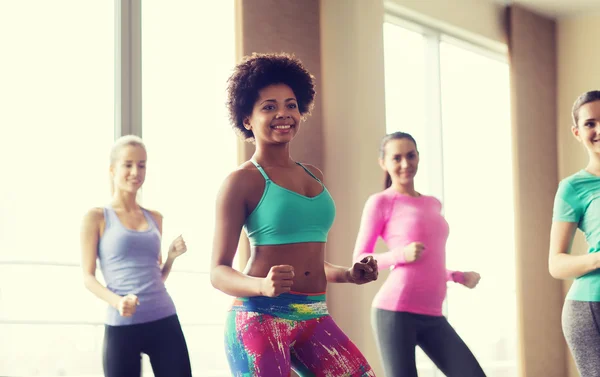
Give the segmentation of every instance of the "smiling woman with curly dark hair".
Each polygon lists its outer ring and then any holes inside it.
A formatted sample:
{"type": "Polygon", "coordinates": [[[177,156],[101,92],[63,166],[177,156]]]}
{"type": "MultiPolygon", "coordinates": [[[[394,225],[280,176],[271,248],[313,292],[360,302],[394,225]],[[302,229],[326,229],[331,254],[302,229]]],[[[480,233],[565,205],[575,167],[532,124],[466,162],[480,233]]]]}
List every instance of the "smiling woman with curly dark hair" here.
{"type": "Polygon", "coordinates": [[[259,90],[274,84],[286,84],[295,94],[299,113],[303,117],[309,115],[314,104],[315,90],[314,77],[307,71],[299,60],[292,55],[284,54],[253,54],[252,56],[245,58],[243,62],[237,66],[233,74],[229,79],[227,91],[228,96],[227,105],[231,124],[246,141],[254,141],[253,131],[244,127],[243,122],[252,112],[254,104],[259,96],[259,90]]]}
{"type": "Polygon", "coordinates": [[[287,54],[254,54],[238,64],[228,82],[228,108],[232,126],[244,139],[256,143],[256,153],[225,179],[217,198],[215,232],[211,268],[211,281],[214,287],[236,298],[228,315],[226,330],[226,349],[233,376],[289,376],[291,368],[302,376],[328,375],[356,377],[374,376],[373,371],[361,353],[329,316],[325,299],[327,282],[363,284],[377,279],[378,271],[376,261],[370,256],[348,268],[333,265],[325,261],[325,244],[335,216],[334,202],[323,182],[323,174],[316,167],[294,161],[290,155],[290,144],[299,131],[302,122],[312,109],[315,95],[314,78],[297,58],[287,54]],[[251,247],[251,256],[243,273],[232,268],[242,227],[248,236],[251,247]]]}

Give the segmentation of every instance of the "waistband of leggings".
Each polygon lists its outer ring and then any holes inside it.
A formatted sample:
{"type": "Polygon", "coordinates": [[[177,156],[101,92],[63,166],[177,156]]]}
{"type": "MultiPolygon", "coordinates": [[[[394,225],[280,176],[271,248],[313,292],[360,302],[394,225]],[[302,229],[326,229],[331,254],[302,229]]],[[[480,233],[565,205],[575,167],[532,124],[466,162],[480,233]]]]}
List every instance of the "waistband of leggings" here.
{"type": "Polygon", "coordinates": [[[236,298],[232,304],[231,310],[239,312],[255,312],[281,318],[293,320],[305,320],[317,318],[329,315],[326,302],[326,296],[325,292],[319,293],[302,293],[293,291],[288,293],[284,293],[276,297],[258,296],[236,298]]]}

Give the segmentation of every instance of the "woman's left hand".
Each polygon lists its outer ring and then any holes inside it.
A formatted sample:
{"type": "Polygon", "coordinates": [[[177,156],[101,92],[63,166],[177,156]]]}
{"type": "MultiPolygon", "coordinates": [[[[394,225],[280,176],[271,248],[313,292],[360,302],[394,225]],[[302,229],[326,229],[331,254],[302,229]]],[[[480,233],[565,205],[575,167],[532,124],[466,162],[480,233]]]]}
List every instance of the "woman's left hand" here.
{"type": "Polygon", "coordinates": [[[464,280],[463,285],[471,289],[475,288],[479,282],[481,278],[479,274],[476,272],[468,271],[470,272],[464,272],[464,280]]]}
{"type": "Polygon", "coordinates": [[[360,261],[354,264],[348,271],[349,278],[349,282],[357,284],[364,284],[378,279],[378,270],[377,261],[371,256],[367,256],[360,261]]]}
{"type": "Polygon", "coordinates": [[[184,240],[182,236],[180,235],[172,242],[169,248],[168,254],[168,258],[174,259],[183,254],[187,251],[187,247],[184,240]]]}

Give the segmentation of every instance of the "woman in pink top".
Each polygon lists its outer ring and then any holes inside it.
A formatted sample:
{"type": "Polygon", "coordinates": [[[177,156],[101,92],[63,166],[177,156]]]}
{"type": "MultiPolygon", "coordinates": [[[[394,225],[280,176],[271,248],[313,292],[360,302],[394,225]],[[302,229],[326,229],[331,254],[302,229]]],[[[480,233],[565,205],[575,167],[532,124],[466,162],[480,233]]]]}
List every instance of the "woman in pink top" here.
{"type": "Polygon", "coordinates": [[[415,140],[410,134],[397,132],[387,135],[382,141],[379,164],[386,173],[385,190],[370,196],[365,205],[353,257],[356,262],[369,255],[374,255],[380,269],[391,269],[390,275],[373,301],[373,323],[386,375],[396,377],[417,377],[415,350],[417,344],[447,377],[480,377],[485,375],[475,357],[442,314],[442,304],[446,296],[447,282],[453,281],[474,289],[481,277],[476,272],[463,272],[446,270],[445,247],[448,234],[448,225],[441,213],[441,203],[435,197],[418,194],[414,187],[414,178],[418,168],[419,154],[415,140]],[[390,251],[383,253],[373,254],[377,237],[382,237],[390,251]]]}

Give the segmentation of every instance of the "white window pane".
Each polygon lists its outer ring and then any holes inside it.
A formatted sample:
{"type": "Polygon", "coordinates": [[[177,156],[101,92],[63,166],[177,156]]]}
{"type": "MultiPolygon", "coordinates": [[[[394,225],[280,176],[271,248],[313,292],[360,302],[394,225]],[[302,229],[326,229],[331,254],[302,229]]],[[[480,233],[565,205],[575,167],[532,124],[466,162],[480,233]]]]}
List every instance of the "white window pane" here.
{"type": "Polygon", "coordinates": [[[208,271],[214,228],[214,207],[217,191],[226,175],[234,169],[237,163],[237,137],[229,126],[225,106],[226,81],[235,62],[234,18],[233,1],[203,2],[192,0],[159,1],[149,0],[143,3],[143,70],[143,136],[148,148],[148,174],[143,190],[144,205],[158,210],[164,215],[163,244],[165,251],[172,239],[182,233],[190,250],[175,264],[175,268],[208,271]]]}
{"type": "Polygon", "coordinates": [[[102,345],[104,330],[104,326],[56,325],[0,324],[0,376],[33,376],[53,377],[57,376],[98,377],[102,376],[102,345]]]}
{"type": "Polygon", "coordinates": [[[0,1],[0,44],[2,48],[2,58],[0,64],[0,136],[0,160],[2,164],[2,184],[0,188],[0,260],[79,261],[79,231],[81,219],[89,207],[103,204],[109,197],[108,174],[108,154],[114,135],[114,1],[47,0],[0,1]]]}
{"type": "Polygon", "coordinates": [[[516,310],[512,178],[509,77],[508,64],[462,47],[443,42],[440,46],[441,55],[445,213],[451,228],[448,244],[448,267],[453,269],[478,271],[482,276],[481,284],[474,290],[452,285],[448,295],[448,314],[451,322],[479,359],[490,377],[504,377],[516,364],[516,310]],[[472,303],[477,303],[475,312],[472,303]]]}
{"type": "MultiPolygon", "coordinates": [[[[104,326],[21,324],[0,324],[0,371],[1,376],[28,376],[53,377],[57,376],[90,377],[102,377],[102,359],[104,332],[104,326]]],[[[225,377],[230,375],[224,349],[224,325],[190,326],[182,325],[189,352],[192,357],[192,369],[195,376],[225,377]]],[[[153,376],[148,357],[144,355],[142,364],[143,376],[153,376]]]]}
{"type": "Polygon", "coordinates": [[[189,346],[192,366],[195,375],[230,376],[226,360],[223,342],[223,326],[232,298],[213,288],[208,275],[214,229],[215,198],[223,179],[237,166],[237,137],[229,125],[225,105],[226,82],[235,63],[234,1],[204,2],[193,0],[176,0],[168,2],[153,0],[144,0],[142,11],[143,137],[148,149],[148,171],[142,194],[143,205],[159,211],[164,215],[163,238],[164,253],[173,239],[183,233],[189,251],[175,262],[174,271],[167,282],[167,287],[175,301],[189,346]],[[196,275],[188,271],[204,272],[196,275]]]}
{"type": "MultiPolygon", "coordinates": [[[[234,298],[223,293],[213,288],[210,282],[210,278],[208,273],[198,273],[172,272],[169,277],[166,283],[167,288],[176,305],[179,317],[183,325],[190,324],[220,324],[224,323],[227,312],[232,303],[234,298]]],[[[207,339],[211,343],[213,339],[207,339]]]]}
{"type": "Polygon", "coordinates": [[[426,130],[426,112],[428,107],[432,106],[430,96],[427,92],[427,41],[422,34],[406,29],[391,23],[384,23],[385,92],[386,110],[386,133],[400,131],[409,133],[416,139],[420,153],[420,163],[419,172],[415,179],[416,190],[425,193],[432,193],[432,188],[429,181],[430,171],[433,167],[428,150],[428,136],[426,130]]]}
{"type": "Polygon", "coordinates": [[[184,326],[185,335],[191,357],[193,376],[209,376],[220,377],[231,376],[226,356],[224,337],[224,325],[215,325],[211,326],[184,326]]]}
{"type": "MultiPolygon", "coordinates": [[[[29,265],[0,265],[0,321],[39,322],[68,322],[103,323],[105,316],[106,304],[91,293],[83,285],[81,269],[77,267],[29,265]]],[[[102,283],[102,275],[98,272],[98,278],[102,283]]]]}

